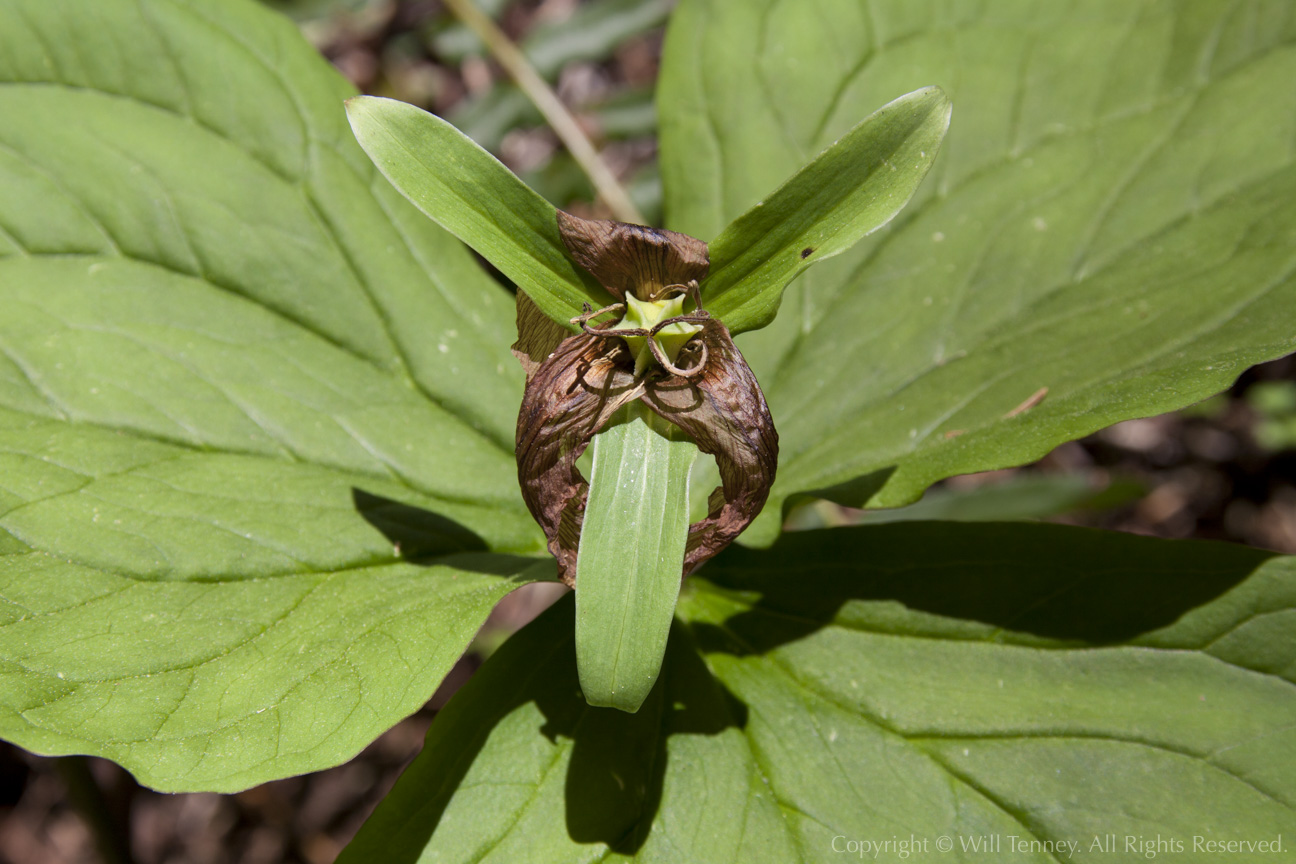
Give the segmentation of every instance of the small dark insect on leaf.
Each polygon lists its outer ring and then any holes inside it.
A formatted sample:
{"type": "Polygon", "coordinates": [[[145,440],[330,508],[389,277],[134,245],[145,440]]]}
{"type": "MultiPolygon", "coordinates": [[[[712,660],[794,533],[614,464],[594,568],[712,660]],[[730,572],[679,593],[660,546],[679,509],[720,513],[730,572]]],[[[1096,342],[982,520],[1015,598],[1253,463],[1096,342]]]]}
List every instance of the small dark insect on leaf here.
{"type": "Polygon", "coordinates": [[[528,377],[518,420],[516,448],[520,485],[528,508],[544,530],[564,583],[574,585],[578,544],[589,488],[575,462],[620,407],[636,400],[689,435],[700,450],[715,456],[723,484],[710,495],[708,516],[690,526],[682,572],[686,576],[730,543],[762,510],[775,476],[779,441],[761,390],[724,324],[701,308],[698,282],[710,265],[705,244],[687,235],[616,222],[584,220],[559,211],[558,226],[573,259],[598,279],[616,302],[572,319],[583,331],[571,336],[543,315],[522,291],[518,295],[518,340],[513,349],[528,377]],[[596,323],[611,313],[622,317],[613,323],[596,323]]]}
{"type": "Polygon", "coordinates": [[[803,260],[809,257],[814,251],[813,247],[806,247],[801,251],[800,256],[803,260]]]}

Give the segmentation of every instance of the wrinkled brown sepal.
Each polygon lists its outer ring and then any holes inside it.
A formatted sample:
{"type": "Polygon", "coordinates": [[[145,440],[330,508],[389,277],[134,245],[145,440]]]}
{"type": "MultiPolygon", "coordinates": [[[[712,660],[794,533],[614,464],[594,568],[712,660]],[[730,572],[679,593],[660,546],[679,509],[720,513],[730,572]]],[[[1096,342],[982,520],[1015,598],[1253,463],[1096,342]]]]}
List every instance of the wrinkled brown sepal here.
{"type": "Polygon", "coordinates": [[[601,430],[619,407],[641,396],[644,384],[633,379],[633,360],[623,341],[582,334],[567,338],[529,374],[517,423],[516,448],[519,481],[526,505],[546,534],[549,550],[558,562],[559,576],[567,585],[575,585],[577,548],[589,486],[574,464],[597,432],[601,430]]]}
{"type": "Polygon", "coordinates": [[[613,221],[585,220],[557,210],[557,219],[562,239],[575,260],[620,302],[628,293],[642,300],[657,300],[665,286],[686,284],[704,277],[710,267],[706,244],[695,238],[675,232],[613,221]]]}
{"type": "Polygon", "coordinates": [[[774,481],[778,454],[778,437],[760,387],[722,322],[713,319],[705,323],[702,331],[681,353],[679,365],[687,369],[699,358],[701,343],[706,345],[706,365],[701,374],[687,378],[675,376],[649,381],[642,398],[653,411],[690,435],[701,451],[714,455],[723,483],[710,496],[708,517],[691,525],[682,574],[688,575],[732,542],[762,510],[774,481]]]}
{"type": "Polygon", "coordinates": [[[538,368],[557,348],[561,342],[573,334],[546,315],[525,292],[519,289],[516,298],[516,322],[518,337],[510,349],[522,366],[529,382],[538,368]]]}

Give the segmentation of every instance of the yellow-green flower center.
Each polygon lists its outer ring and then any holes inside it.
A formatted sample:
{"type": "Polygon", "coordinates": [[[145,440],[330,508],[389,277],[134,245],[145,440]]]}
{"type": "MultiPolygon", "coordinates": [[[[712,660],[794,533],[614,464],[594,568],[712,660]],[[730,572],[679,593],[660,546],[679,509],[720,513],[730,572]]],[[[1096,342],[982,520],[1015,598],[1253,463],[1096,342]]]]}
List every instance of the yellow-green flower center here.
{"type": "MultiPolygon", "coordinates": [[[[660,322],[683,314],[684,295],[657,301],[642,301],[628,292],[625,297],[626,312],[622,320],[614,326],[612,330],[641,329],[650,330],[660,322]]],[[[700,325],[678,322],[662,328],[654,337],[656,342],[670,362],[674,363],[679,351],[690,338],[702,329],[700,325]]],[[[641,375],[654,358],[646,336],[627,336],[623,337],[635,357],[635,376],[641,375]]]]}

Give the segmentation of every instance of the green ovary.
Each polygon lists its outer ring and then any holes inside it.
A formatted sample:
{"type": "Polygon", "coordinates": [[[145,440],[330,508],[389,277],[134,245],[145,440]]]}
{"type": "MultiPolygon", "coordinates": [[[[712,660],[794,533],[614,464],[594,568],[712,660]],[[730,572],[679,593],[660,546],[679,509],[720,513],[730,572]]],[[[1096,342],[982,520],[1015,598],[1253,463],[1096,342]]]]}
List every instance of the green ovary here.
{"type": "MultiPolygon", "coordinates": [[[[626,315],[611,329],[615,330],[634,329],[650,329],[660,322],[684,314],[683,305],[686,298],[682,295],[659,301],[641,301],[627,292],[626,299],[626,315]]],[[[702,329],[700,325],[680,322],[663,327],[654,337],[667,358],[674,364],[679,351],[690,338],[702,329]]],[[[646,336],[625,336],[624,338],[635,357],[635,376],[640,376],[653,360],[653,355],[646,336]]]]}

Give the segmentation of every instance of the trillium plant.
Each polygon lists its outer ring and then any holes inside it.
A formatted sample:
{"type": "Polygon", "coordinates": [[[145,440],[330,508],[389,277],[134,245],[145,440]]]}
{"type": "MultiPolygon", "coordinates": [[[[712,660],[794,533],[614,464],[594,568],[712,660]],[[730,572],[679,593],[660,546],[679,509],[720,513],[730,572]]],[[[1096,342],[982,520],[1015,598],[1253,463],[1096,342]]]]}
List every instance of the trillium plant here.
{"type": "Polygon", "coordinates": [[[1114,422],[1192,405],[1227,387],[1250,365],[1296,349],[1296,15],[1288,3],[927,4],[907,0],[680,0],[667,32],[657,97],[664,228],[583,217],[557,209],[447,121],[395,100],[357,96],[288,22],[251,0],[7,0],[0,4],[0,734],[39,754],[97,754],[163,791],[235,791],[348,760],[424,704],[510,590],[560,580],[574,590],[503,644],[433,722],[421,754],[342,854],[341,861],[837,861],[845,853],[912,860],[975,860],[995,841],[999,861],[1146,861],[1123,837],[1178,839],[1187,851],[1296,846],[1296,558],[1220,543],[1150,539],[1028,522],[920,521],[895,509],[886,524],[784,531],[786,519],[819,501],[869,508],[904,508],[940,479],[1029,462],[1114,422]]]}
{"type": "MultiPolygon", "coordinates": [[[[762,392],[724,325],[702,309],[698,281],[709,267],[704,243],[683,235],[617,223],[595,223],[558,213],[561,234],[573,257],[620,302],[572,318],[584,332],[565,338],[545,325],[524,293],[519,295],[519,344],[514,348],[528,373],[516,436],[519,478],[528,507],[544,529],[562,581],[573,587],[582,568],[595,603],[578,600],[578,653],[584,690],[597,703],[637,710],[656,679],[680,580],[728,545],[758,513],[767,498],[777,462],[777,438],[762,392]],[[625,406],[633,409],[638,401],[718,461],[723,484],[711,494],[707,516],[688,528],[687,538],[666,536],[671,515],[667,509],[607,508],[611,529],[581,543],[589,490],[575,463],[593,438],[625,406]],[[637,666],[621,663],[620,642],[644,636],[651,650],[637,666]],[[631,627],[604,639],[606,617],[631,621],[631,627]],[[589,323],[606,313],[620,314],[617,324],[595,329],[589,323]],[[644,536],[663,538],[658,546],[640,543],[644,536]],[[625,566],[616,566],[616,556],[628,556],[625,566]],[[691,293],[693,309],[682,308],[691,293]]],[[[665,483],[686,489],[692,458],[650,448],[634,471],[663,471],[665,483]]],[[[626,465],[639,453],[622,449],[616,464],[601,463],[600,476],[620,484],[626,465]]],[[[681,512],[687,505],[683,495],[667,496],[664,506],[681,512]]],[[[655,492],[655,486],[630,486],[629,499],[655,492]]],[[[640,412],[641,438],[654,434],[649,417],[640,412]]]]}

